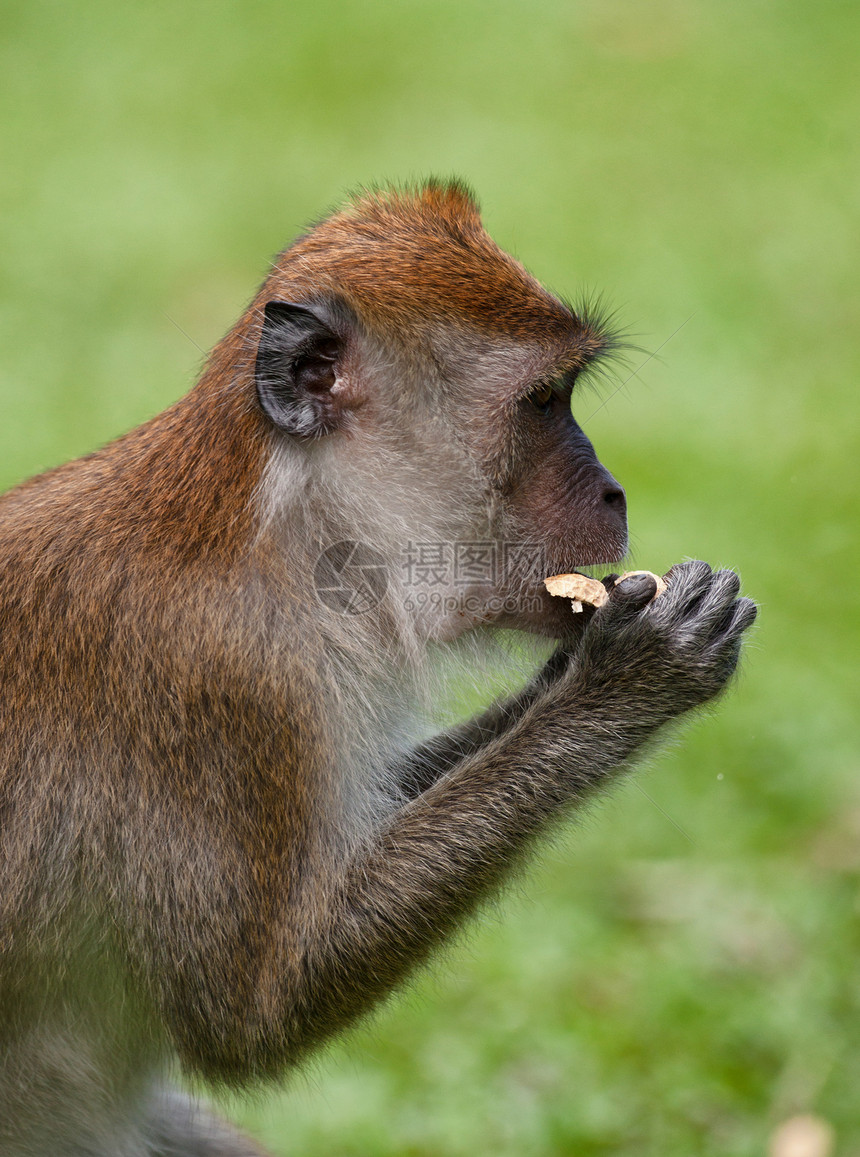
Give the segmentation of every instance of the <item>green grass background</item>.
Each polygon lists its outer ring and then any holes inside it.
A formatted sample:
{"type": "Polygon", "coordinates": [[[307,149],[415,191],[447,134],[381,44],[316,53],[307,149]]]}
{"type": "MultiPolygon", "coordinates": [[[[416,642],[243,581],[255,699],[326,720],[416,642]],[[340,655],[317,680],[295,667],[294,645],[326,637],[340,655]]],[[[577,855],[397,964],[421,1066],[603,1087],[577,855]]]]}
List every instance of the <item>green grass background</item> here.
{"type": "Polygon", "coordinates": [[[604,460],[628,489],[636,562],[657,571],[690,556],[737,567],[762,613],[738,686],[724,704],[542,853],[528,875],[411,989],[284,1089],[232,1108],[277,1154],[681,1156],[763,1154],[772,1128],[791,1113],[813,1111],[833,1123],[838,1157],[860,1157],[860,756],[858,752],[858,240],[858,6],[848,3],[573,0],[436,0],[149,4],[4,0],[0,16],[0,480],[4,485],[90,449],[156,412],[191,385],[205,351],[233,321],[266,271],[268,258],[309,220],[362,182],[459,173],[477,188],[490,232],[558,292],[603,291],[646,352],[658,351],[620,390],[628,369],[577,411],[604,460]]]}

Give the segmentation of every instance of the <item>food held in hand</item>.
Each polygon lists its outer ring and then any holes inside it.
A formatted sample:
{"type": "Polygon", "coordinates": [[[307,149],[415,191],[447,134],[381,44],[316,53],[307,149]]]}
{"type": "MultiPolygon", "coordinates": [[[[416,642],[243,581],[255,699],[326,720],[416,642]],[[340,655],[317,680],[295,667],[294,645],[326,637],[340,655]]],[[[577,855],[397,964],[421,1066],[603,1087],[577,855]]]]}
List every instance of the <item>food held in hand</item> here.
{"type": "MultiPolygon", "coordinates": [[[[549,577],[544,580],[546,588],[552,596],[571,598],[574,613],[582,612],[584,603],[594,607],[599,607],[605,604],[609,597],[607,589],[602,582],[576,572],[568,574],[562,574],[549,577]]],[[[654,579],[657,587],[654,598],[658,597],[668,588],[665,580],[652,572],[638,570],[623,573],[615,581],[615,585],[630,577],[644,575],[654,579]]]]}

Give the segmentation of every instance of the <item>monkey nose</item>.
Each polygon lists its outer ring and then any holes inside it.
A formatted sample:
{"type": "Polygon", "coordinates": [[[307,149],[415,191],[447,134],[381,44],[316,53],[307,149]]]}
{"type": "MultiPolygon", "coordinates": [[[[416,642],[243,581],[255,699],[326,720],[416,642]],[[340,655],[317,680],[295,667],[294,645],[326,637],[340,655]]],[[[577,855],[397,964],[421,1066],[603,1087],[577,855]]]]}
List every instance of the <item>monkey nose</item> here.
{"type": "Polygon", "coordinates": [[[626,495],[624,490],[618,484],[613,481],[612,485],[607,487],[603,494],[603,501],[613,512],[620,516],[626,516],[626,495]]]}

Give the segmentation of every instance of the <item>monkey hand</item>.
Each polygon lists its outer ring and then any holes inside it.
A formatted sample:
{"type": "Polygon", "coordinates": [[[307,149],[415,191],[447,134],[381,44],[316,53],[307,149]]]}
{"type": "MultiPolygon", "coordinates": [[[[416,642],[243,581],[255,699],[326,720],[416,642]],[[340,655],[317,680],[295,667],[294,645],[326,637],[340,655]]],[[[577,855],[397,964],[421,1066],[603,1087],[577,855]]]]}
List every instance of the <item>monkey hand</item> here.
{"type": "Polygon", "coordinates": [[[705,562],[695,561],[674,566],[666,576],[667,590],[655,601],[655,579],[644,574],[632,576],[612,587],[607,603],[592,615],[576,655],[576,680],[581,694],[603,693],[619,712],[634,710],[642,715],[642,723],[655,725],[709,701],[723,690],[737,667],[742,635],[756,618],[757,608],[751,600],[738,597],[739,577],[730,570],[714,572],[705,562]]]}

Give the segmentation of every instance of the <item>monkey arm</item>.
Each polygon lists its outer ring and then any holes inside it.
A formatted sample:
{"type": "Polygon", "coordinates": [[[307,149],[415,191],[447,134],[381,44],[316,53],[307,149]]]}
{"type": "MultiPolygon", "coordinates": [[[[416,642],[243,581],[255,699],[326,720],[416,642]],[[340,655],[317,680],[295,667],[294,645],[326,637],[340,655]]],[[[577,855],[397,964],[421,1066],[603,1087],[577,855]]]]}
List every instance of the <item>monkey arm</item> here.
{"type": "Polygon", "coordinates": [[[287,970],[282,978],[284,997],[291,1009],[291,1047],[301,1053],[362,1014],[401,983],[510,874],[548,823],[585,801],[599,784],[640,745],[652,728],[641,717],[623,732],[611,717],[587,697],[574,713],[563,703],[535,703],[506,731],[449,769],[449,774],[397,812],[369,849],[356,857],[347,867],[332,897],[325,919],[308,940],[300,972],[287,970]]]}
{"type": "Polygon", "coordinates": [[[595,620],[575,661],[502,732],[451,767],[448,774],[394,814],[372,843],[349,862],[331,892],[326,912],[306,941],[300,969],[285,967],[283,993],[292,1010],[293,1046],[303,1050],[359,1015],[398,984],[506,876],[548,824],[585,801],[668,720],[714,697],[724,688],[737,663],[741,635],[755,617],[755,605],[737,597],[737,577],[726,571],[715,575],[703,564],[688,564],[658,604],[640,614],[653,594],[653,584],[632,579],[595,620]]]}
{"type": "Polygon", "coordinates": [[[480,714],[417,745],[394,765],[393,771],[404,797],[411,800],[422,793],[463,759],[501,735],[520,719],[524,712],[567,671],[587,621],[584,614],[580,634],[559,645],[544,665],[521,692],[494,703],[480,714]]]}
{"type": "MultiPolygon", "coordinates": [[[[507,876],[546,827],[586,801],[667,721],[709,700],[723,689],[736,666],[741,636],[755,616],[755,605],[737,597],[737,577],[726,571],[715,575],[703,564],[688,564],[652,607],[653,583],[630,579],[593,618],[572,663],[503,731],[449,766],[447,773],[398,810],[350,851],[337,852],[337,833],[320,829],[316,847],[307,826],[287,842],[267,832],[267,853],[249,856],[227,841],[231,832],[185,827],[186,846],[194,841],[196,870],[190,872],[188,858],[170,868],[161,919],[141,929],[145,954],[159,962],[148,974],[166,978],[159,1001],[182,1058],[205,1075],[229,1080],[279,1072],[386,997],[507,876]],[[171,922],[184,930],[180,936],[164,936],[171,922]]],[[[274,816],[279,794],[274,783],[266,816],[274,816]]]]}
{"type": "Polygon", "coordinates": [[[448,774],[395,814],[370,847],[347,865],[318,934],[307,943],[300,1005],[307,1017],[294,1027],[312,1041],[332,1023],[349,1021],[387,993],[498,885],[547,825],[586,800],[668,720],[714,697],[724,688],[736,666],[741,634],[755,618],[755,605],[737,597],[737,577],[726,571],[715,575],[701,563],[680,570],[667,598],[642,615],[642,604],[651,598],[654,586],[631,580],[590,629],[576,661],[503,732],[455,765],[448,774]]]}

